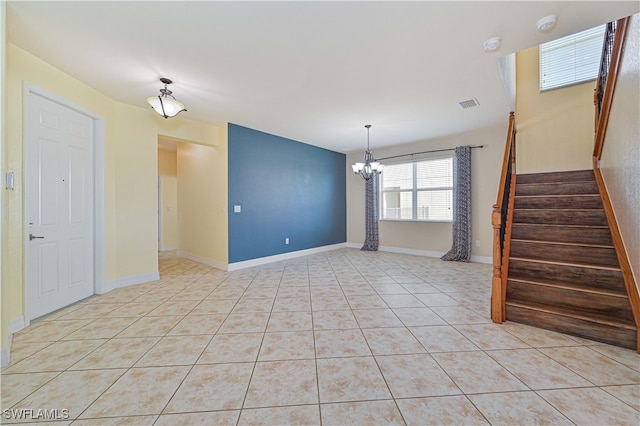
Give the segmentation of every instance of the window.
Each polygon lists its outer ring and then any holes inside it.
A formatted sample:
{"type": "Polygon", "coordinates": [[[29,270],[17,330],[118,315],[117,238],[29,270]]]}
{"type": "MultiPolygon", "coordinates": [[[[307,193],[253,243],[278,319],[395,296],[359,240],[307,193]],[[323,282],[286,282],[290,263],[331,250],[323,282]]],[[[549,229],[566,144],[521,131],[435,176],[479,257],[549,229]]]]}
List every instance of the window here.
{"type": "Polygon", "coordinates": [[[540,91],[548,90],[596,79],[598,75],[604,36],[606,25],[598,27],[568,36],[540,45],[539,49],[540,65],[540,91]]]}
{"type": "Polygon", "coordinates": [[[432,221],[452,221],[453,163],[452,156],[405,163],[386,165],[381,176],[381,220],[432,221]]]}

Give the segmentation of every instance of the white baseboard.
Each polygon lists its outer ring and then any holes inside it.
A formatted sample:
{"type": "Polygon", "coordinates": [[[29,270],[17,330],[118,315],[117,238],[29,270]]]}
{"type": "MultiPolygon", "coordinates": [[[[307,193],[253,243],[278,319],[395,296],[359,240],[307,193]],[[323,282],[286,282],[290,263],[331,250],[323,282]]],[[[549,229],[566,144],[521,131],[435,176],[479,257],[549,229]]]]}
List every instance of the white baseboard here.
{"type": "Polygon", "coordinates": [[[176,251],[177,249],[178,248],[174,246],[164,247],[165,246],[159,248],[160,253],[161,252],[172,251],[176,251]]]}
{"type": "Polygon", "coordinates": [[[25,328],[27,324],[24,318],[25,317],[19,317],[10,321],[9,326],[9,330],[11,334],[15,333],[25,328]]]}
{"type": "Polygon", "coordinates": [[[492,257],[482,256],[478,256],[472,255],[470,260],[472,261],[470,262],[476,262],[480,263],[491,264],[493,263],[493,259],[492,257]]]}
{"type": "Polygon", "coordinates": [[[159,273],[157,271],[156,273],[146,274],[122,278],[112,281],[106,283],[105,288],[96,290],[96,294],[102,294],[106,293],[115,289],[148,282],[155,281],[160,279],[159,273]]]}
{"type": "MultiPolygon", "coordinates": [[[[430,251],[406,248],[387,246],[379,246],[378,250],[388,252],[422,256],[440,258],[447,252],[442,252],[430,251]]],[[[491,257],[482,256],[478,256],[472,255],[470,261],[474,262],[491,264],[493,261],[491,257]]],[[[352,248],[361,248],[362,244],[356,243],[347,243],[347,247],[352,248]]]]}
{"type": "Polygon", "coordinates": [[[178,250],[176,254],[177,256],[212,267],[218,269],[225,271],[227,270],[227,264],[225,263],[201,256],[186,252],[178,250]]]}
{"type": "Polygon", "coordinates": [[[318,247],[270,256],[238,262],[230,263],[227,268],[227,271],[233,271],[245,268],[257,266],[274,262],[291,259],[303,256],[334,250],[347,247],[347,243],[336,244],[318,247]]]}
{"type": "Polygon", "coordinates": [[[387,246],[379,246],[379,251],[383,251],[388,252],[406,254],[420,256],[441,258],[446,252],[441,252],[422,250],[417,249],[403,248],[387,246]]]}
{"type": "Polygon", "coordinates": [[[1,349],[0,350],[0,367],[5,367],[9,365],[9,350],[4,348],[3,348],[1,349]]]}

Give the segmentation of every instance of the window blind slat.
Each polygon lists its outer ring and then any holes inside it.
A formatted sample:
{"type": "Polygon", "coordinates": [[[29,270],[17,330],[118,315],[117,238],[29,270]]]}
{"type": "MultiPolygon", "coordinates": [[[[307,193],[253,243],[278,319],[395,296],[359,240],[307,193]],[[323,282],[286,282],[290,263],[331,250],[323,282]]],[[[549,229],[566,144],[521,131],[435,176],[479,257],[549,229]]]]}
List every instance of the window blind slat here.
{"type": "Polygon", "coordinates": [[[452,221],[453,156],[428,159],[405,163],[386,165],[381,176],[382,183],[381,188],[381,218],[389,220],[438,221],[452,221]]]}
{"type": "Polygon", "coordinates": [[[605,29],[604,25],[540,45],[539,49],[540,61],[540,90],[544,91],[590,80],[597,78],[605,29]]]}

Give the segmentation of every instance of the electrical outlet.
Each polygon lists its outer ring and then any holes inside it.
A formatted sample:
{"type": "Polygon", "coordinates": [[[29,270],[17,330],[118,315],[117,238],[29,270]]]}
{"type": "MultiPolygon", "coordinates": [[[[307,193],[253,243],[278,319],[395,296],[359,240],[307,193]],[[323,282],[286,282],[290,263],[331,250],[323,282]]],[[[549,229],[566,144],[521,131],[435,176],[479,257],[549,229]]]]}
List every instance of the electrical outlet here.
{"type": "Polygon", "coordinates": [[[289,237],[285,238],[285,244],[288,245],[289,243],[289,238],[287,238],[289,237]]]}
{"type": "Polygon", "coordinates": [[[481,243],[480,245],[480,240],[476,240],[475,242],[475,246],[478,247],[480,247],[481,243]]]}

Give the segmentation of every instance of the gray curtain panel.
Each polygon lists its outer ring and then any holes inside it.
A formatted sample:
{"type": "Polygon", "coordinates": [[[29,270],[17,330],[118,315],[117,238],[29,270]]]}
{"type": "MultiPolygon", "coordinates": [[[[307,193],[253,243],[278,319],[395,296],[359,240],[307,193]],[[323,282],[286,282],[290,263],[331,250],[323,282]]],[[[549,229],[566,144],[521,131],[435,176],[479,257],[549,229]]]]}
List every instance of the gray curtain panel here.
{"type": "Polygon", "coordinates": [[[379,243],[378,226],[378,176],[374,175],[370,179],[365,181],[365,233],[365,240],[361,250],[366,251],[377,251],[379,243]]]}
{"type": "Polygon", "coordinates": [[[455,148],[453,168],[453,222],[452,226],[453,232],[453,244],[451,250],[441,257],[442,260],[449,261],[458,261],[469,262],[471,254],[471,146],[461,146],[455,148]]]}

